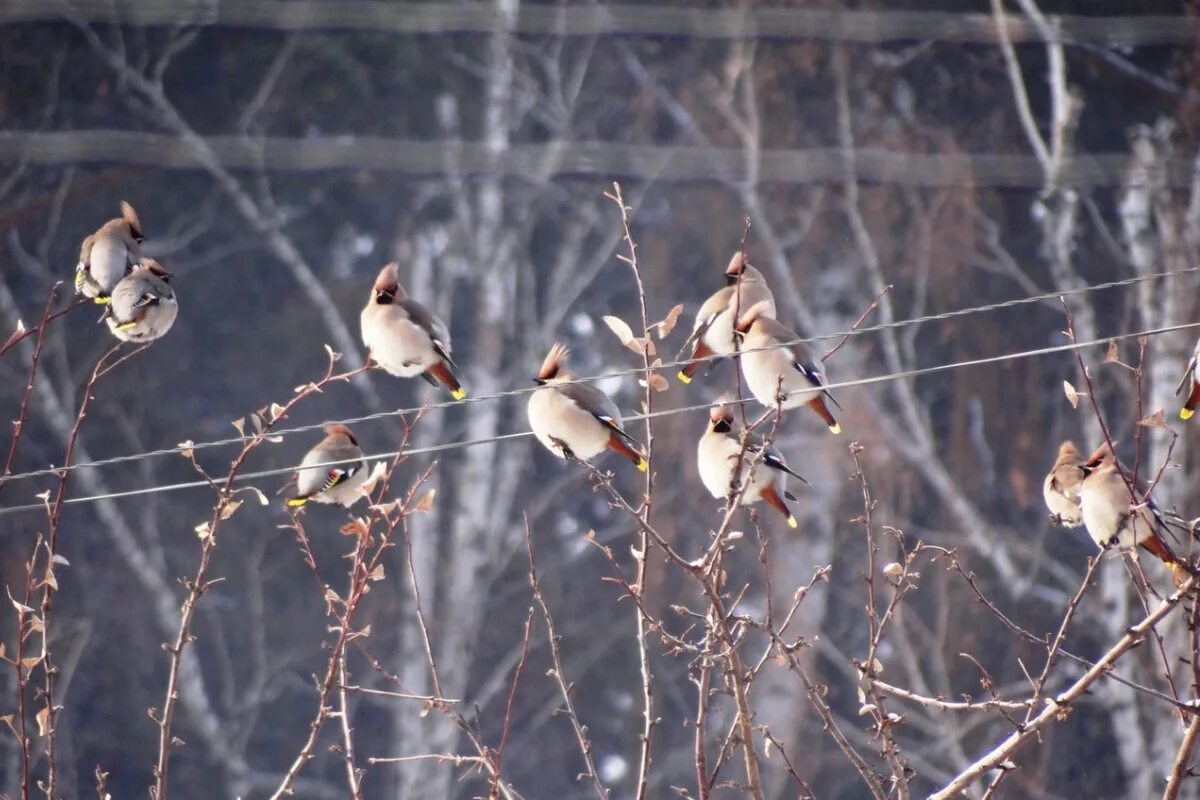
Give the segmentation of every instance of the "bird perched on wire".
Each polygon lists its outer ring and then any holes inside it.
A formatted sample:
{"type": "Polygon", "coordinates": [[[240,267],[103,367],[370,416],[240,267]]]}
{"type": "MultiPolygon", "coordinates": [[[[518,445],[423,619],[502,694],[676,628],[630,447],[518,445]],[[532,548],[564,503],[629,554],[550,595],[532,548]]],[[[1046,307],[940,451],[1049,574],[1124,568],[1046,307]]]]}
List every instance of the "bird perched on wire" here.
{"type": "Polygon", "coordinates": [[[1186,387],[1190,391],[1179,413],[1180,419],[1187,420],[1194,415],[1197,404],[1200,403],[1200,374],[1197,374],[1197,364],[1200,359],[1200,339],[1196,344],[1191,357],[1186,366],[1185,371],[1176,389],[1175,394],[1180,395],[1186,387]]]}
{"type": "Polygon", "coordinates": [[[141,262],[140,244],[145,239],[137,213],[129,203],[121,201],[121,217],[110,220],[83,241],[76,270],[74,285],[76,293],[92,299],[99,304],[107,303],[112,292],[120,281],[141,262]]]}
{"type": "Polygon", "coordinates": [[[711,408],[709,421],[697,447],[697,465],[702,482],[714,498],[724,498],[739,487],[734,484],[736,472],[738,484],[743,482],[747,470],[753,468],[753,472],[741,496],[740,505],[751,506],[762,500],[782,514],[791,528],[799,525],[783,499],[796,500],[786,489],[786,480],[789,475],[807,484],[806,480],[786,464],[779,450],[756,434],[750,439],[744,453],[740,436],[736,429],[730,395],[722,395],[711,408]]]}
{"type": "Polygon", "coordinates": [[[451,347],[448,329],[439,317],[420,303],[409,298],[398,280],[398,263],[392,262],[381,268],[360,318],[363,342],[370,351],[371,358],[390,374],[402,377],[420,376],[433,385],[445,384],[455,401],[466,397],[466,392],[459,382],[457,366],[451,357],[451,347]]]}
{"type": "Polygon", "coordinates": [[[726,287],[712,294],[702,305],[696,316],[693,329],[680,352],[680,356],[690,345],[692,349],[688,362],[677,374],[678,379],[685,384],[690,382],[706,357],[714,355],[726,356],[735,353],[734,317],[759,302],[766,303],[766,314],[773,317],[776,313],[773,295],[760,271],[748,263],[744,253],[740,251],[734,254],[725,272],[726,287]]]}
{"type": "Polygon", "coordinates": [[[170,273],[155,260],[146,258],[139,267],[121,280],[112,291],[110,302],[106,305],[102,318],[116,337],[125,341],[136,342],[148,342],[161,337],[171,328],[178,314],[178,304],[174,291],[168,284],[170,273]]]}
{"type": "Polygon", "coordinates": [[[1085,459],[1073,442],[1068,439],[1060,445],[1055,461],[1043,484],[1043,498],[1050,512],[1050,520],[1055,526],[1076,527],[1083,524],[1080,495],[1080,488],[1085,475],[1084,467],[1085,459]]]}
{"type": "Polygon", "coordinates": [[[540,386],[530,396],[527,408],[530,425],[537,439],[548,449],[560,458],[573,458],[586,461],[607,449],[612,450],[631,460],[642,472],[648,467],[640,444],[622,428],[622,421],[617,407],[607,395],[590,384],[573,382],[574,376],[564,368],[570,354],[568,348],[556,342],[550,349],[534,382],[540,386]]]}
{"type": "Polygon", "coordinates": [[[825,387],[827,380],[821,363],[797,334],[768,315],[772,304],[762,301],[749,308],[739,321],[737,329],[742,336],[740,362],[746,384],[757,400],[768,408],[775,408],[778,401],[781,408],[788,409],[807,404],[823,421],[833,434],[841,433],[841,427],[825,403],[826,399],[841,408],[825,387]]]}
{"type": "Polygon", "coordinates": [[[1101,549],[1112,546],[1131,548],[1140,546],[1173,568],[1173,578],[1179,586],[1192,570],[1172,550],[1159,534],[1167,529],[1167,523],[1161,511],[1150,497],[1135,503],[1125,479],[1121,474],[1116,457],[1111,447],[1105,442],[1082,465],[1085,476],[1080,487],[1080,494],[1082,518],[1090,536],[1101,549]]]}
{"type": "Polygon", "coordinates": [[[324,428],[326,436],[306,454],[299,467],[281,491],[287,495],[286,505],[295,509],[311,502],[352,506],[363,494],[362,488],[369,476],[364,455],[354,435],[345,424],[327,424],[324,428]]]}

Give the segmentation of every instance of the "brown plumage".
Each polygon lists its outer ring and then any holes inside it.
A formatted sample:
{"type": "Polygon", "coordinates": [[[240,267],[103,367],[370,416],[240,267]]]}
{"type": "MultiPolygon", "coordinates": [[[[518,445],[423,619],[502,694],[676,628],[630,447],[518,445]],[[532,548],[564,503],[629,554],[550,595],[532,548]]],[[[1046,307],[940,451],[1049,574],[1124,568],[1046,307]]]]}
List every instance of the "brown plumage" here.
{"type": "Polygon", "coordinates": [[[105,223],[94,233],[86,237],[82,243],[74,283],[76,293],[91,298],[98,303],[106,303],[117,284],[141,262],[140,244],[144,237],[137,213],[129,203],[122,201],[120,205],[122,216],[105,223]]]}
{"type": "Polygon", "coordinates": [[[1086,460],[1072,441],[1068,440],[1061,444],[1055,461],[1050,471],[1045,477],[1043,485],[1043,498],[1050,512],[1050,519],[1053,524],[1068,527],[1076,527],[1083,523],[1079,492],[1084,476],[1083,466],[1086,460]]]}
{"type": "Polygon", "coordinates": [[[461,400],[467,395],[459,380],[457,366],[451,358],[451,345],[448,329],[438,316],[416,301],[409,298],[398,280],[398,265],[394,261],[384,266],[379,273],[360,317],[362,337],[373,359],[388,373],[402,377],[420,376],[433,385],[444,384],[454,399],[461,400]]]}
{"type": "Polygon", "coordinates": [[[702,305],[696,316],[693,329],[682,349],[692,348],[688,363],[676,375],[681,382],[690,383],[696,371],[704,364],[712,364],[703,360],[712,355],[732,355],[736,349],[733,326],[735,312],[739,314],[759,302],[766,303],[771,317],[776,313],[773,295],[762,273],[747,262],[740,250],[732,258],[725,272],[726,287],[712,294],[702,305]]]}
{"type": "Polygon", "coordinates": [[[622,428],[622,421],[617,407],[609,397],[591,384],[572,382],[574,377],[565,367],[570,351],[563,345],[555,342],[544,360],[535,381],[541,387],[531,394],[527,409],[531,427],[536,437],[547,449],[562,458],[572,457],[586,461],[607,449],[612,450],[631,460],[643,472],[648,466],[637,441],[622,428]]]}

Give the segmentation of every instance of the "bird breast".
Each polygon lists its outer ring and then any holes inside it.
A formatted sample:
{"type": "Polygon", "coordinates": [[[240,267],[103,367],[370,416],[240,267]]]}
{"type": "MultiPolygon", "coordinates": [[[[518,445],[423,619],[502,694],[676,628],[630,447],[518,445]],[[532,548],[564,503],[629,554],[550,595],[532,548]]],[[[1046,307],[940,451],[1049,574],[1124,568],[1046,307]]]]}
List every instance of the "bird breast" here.
{"type": "Polygon", "coordinates": [[[820,391],[792,364],[790,348],[771,347],[779,343],[767,337],[750,337],[745,340],[744,349],[770,347],[771,349],[743,353],[740,359],[747,385],[758,401],[768,407],[776,406],[776,396],[781,386],[785,398],[781,407],[785,409],[795,408],[806,403],[820,391]]]}
{"type": "Polygon", "coordinates": [[[529,422],[536,437],[543,445],[562,458],[561,450],[554,440],[565,442],[575,456],[586,461],[606,449],[612,432],[591,414],[550,385],[535,390],[531,396],[528,405],[529,422]]]}
{"type": "Polygon", "coordinates": [[[439,358],[427,333],[407,317],[400,308],[371,303],[362,313],[362,330],[364,343],[370,351],[372,356],[388,373],[401,377],[412,377],[420,374],[438,362],[439,358]]]}
{"type": "Polygon", "coordinates": [[[1082,519],[1092,539],[1101,547],[1108,545],[1116,535],[1118,545],[1125,548],[1131,548],[1149,538],[1154,532],[1152,520],[1148,511],[1144,507],[1132,513],[1129,502],[1114,503],[1109,494],[1100,487],[1089,486],[1090,481],[1085,481],[1080,492],[1082,519]]]}
{"type": "Polygon", "coordinates": [[[1053,472],[1046,476],[1043,487],[1044,500],[1051,513],[1057,515],[1064,525],[1076,526],[1082,523],[1082,515],[1080,504],[1078,486],[1061,492],[1053,487],[1055,475],[1053,472]]]}
{"type": "MultiPolygon", "coordinates": [[[[710,431],[700,439],[697,455],[698,470],[703,484],[713,497],[723,499],[728,495],[741,448],[738,440],[729,436],[710,431]]],[[[762,492],[775,478],[771,469],[760,462],[756,465],[753,477],[741,499],[741,506],[749,506],[759,501],[762,492]]],[[[742,459],[742,474],[744,475],[752,456],[748,452],[742,459]]]]}

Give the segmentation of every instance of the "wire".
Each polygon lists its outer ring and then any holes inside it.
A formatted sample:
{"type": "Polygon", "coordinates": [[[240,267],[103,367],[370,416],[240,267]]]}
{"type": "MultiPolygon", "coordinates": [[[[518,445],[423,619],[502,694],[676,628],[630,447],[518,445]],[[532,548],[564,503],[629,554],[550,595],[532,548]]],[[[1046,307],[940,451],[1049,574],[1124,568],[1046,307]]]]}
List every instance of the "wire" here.
{"type": "MultiPolygon", "coordinates": [[[[1147,281],[1200,272],[1198,266],[1167,272],[1161,272],[1067,290],[1047,293],[886,323],[882,323],[842,332],[797,339],[774,346],[779,347],[858,336],[880,331],[901,328],[1067,297],[1077,296],[1096,291],[1127,286],[1147,281]]],[[[121,463],[134,462],[154,457],[179,454],[185,450],[198,450],[244,443],[244,437],[229,438],[188,444],[95,460],[58,468],[52,467],[14,474],[2,479],[1,484],[82,469],[103,467],[121,463]]],[[[351,425],[375,420],[524,395],[537,390],[536,385],[466,398],[460,401],[443,401],[424,405],[374,413],[340,420],[342,424],[351,425]]],[[[637,367],[591,376],[576,376],[572,382],[584,383],[643,374],[645,367],[637,367]]],[[[285,436],[322,429],[328,422],[323,422],[273,430],[270,436],[285,436]]],[[[657,370],[667,370],[697,361],[704,362],[719,360],[726,356],[713,355],[698,359],[677,360],[652,367],[657,370]]]]}
{"type": "MultiPolygon", "coordinates": [[[[920,368],[828,384],[825,389],[837,390],[916,377],[963,368],[1010,361],[1072,351],[1113,341],[1156,335],[1200,327],[1200,321],[1083,341],[920,368]]],[[[379,453],[363,457],[366,461],[449,451],[479,445],[508,441],[533,435],[530,430],[481,439],[446,443],[404,450],[379,453]]],[[[211,480],[201,480],[165,485],[153,485],[136,489],[75,498],[67,498],[63,504],[77,504],[193,488],[208,487],[228,480],[227,476],[211,480]]],[[[624,421],[633,422],[710,409],[712,402],[628,416],[624,421]]],[[[295,472],[300,465],[252,472],[239,473],[232,478],[237,483],[295,472]]],[[[45,503],[34,503],[0,509],[0,516],[26,511],[44,509],[45,503]]],[[[304,466],[318,468],[358,462],[357,458],[304,466]]],[[[742,398],[739,402],[748,402],[753,398],[742,398]]]]}

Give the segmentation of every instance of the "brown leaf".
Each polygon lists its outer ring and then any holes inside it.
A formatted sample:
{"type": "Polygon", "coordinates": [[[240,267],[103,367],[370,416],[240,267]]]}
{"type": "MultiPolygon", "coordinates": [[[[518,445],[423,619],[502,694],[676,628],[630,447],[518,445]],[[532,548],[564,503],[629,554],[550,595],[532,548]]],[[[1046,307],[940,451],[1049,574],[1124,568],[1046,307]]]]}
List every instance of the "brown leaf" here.
{"type": "Polygon", "coordinates": [[[651,327],[655,329],[660,340],[664,339],[673,329],[677,323],[679,317],[683,310],[683,304],[678,304],[673,307],[665,318],[651,327]]]}
{"type": "Polygon", "coordinates": [[[631,327],[618,317],[614,316],[603,316],[602,319],[610,329],[618,338],[624,346],[629,346],[634,337],[631,327]]]}
{"type": "Polygon", "coordinates": [[[1166,427],[1165,412],[1161,409],[1152,414],[1142,419],[1137,422],[1138,425],[1150,428],[1159,428],[1166,427]]]}
{"type": "Polygon", "coordinates": [[[36,667],[42,660],[41,655],[38,656],[21,659],[21,665],[24,670],[29,671],[36,667]]]}
{"type": "Polygon", "coordinates": [[[211,527],[209,522],[205,522],[195,526],[194,530],[197,536],[202,540],[208,538],[211,532],[211,527]]]}
{"type": "Polygon", "coordinates": [[[661,392],[669,390],[670,384],[659,372],[650,372],[650,385],[653,390],[661,392]]]}
{"type": "Polygon", "coordinates": [[[9,592],[9,597],[10,601],[19,614],[34,614],[34,609],[15,600],[9,592]]]}
{"type": "Polygon", "coordinates": [[[218,515],[221,520],[225,520],[231,518],[244,502],[237,500],[229,499],[222,502],[220,506],[218,515]]]}
{"type": "Polygon", "coordinates": [[[327,586],[325,590],[324,598],[326,603],[326,614],[330,616],[333,612],[334,604],[341,604],[342,600],[335,590],[327,586]]]}
{"type": "Polygon", "coordinates": [[[44,738],[47,734],[50,715],[50,711],[49,706],[45,706],[38,711],[35,717],[38,729],[38,735],[44,738]]]}
{"type": "Polygon", "coordinates": [[[419,512],[428,512],[432,510],[435,496],[436,496],[436,488],[431,488],[421,497],[414,509],[419,512]]]}
{"type": "Polygon", "coordinates": [[[1081,396],[1070,382],[1063,380],[1063,387],[1066,398],[1073,408],[1077,408],[1080,396],[1081,396]]]}
{"type": "Polygon", "coordinates": [[[260,412],[253,412],[249,417],[252,424],[255,429],[256,433],[261,433],[264,428],[264,424],[262,416],[260,412]]]}
{"type": "Polygon", "coordinates": [[[1110,340],[1107,349],[1106,354],[1103,360],[1104,363],[1114,363],[1119,361],[1119,348],[1115,340],[1110,340]]]}
{"type": "Polygon", "coordinates": [[[377,581],[384,580],[386,577],[385,569],[383,564],[379,564],[368,574],[368,579],[372,581],[377,581]]]}
{"type": "Polygon", "coordinates": [[[361,519],[355,519],[341,526],[340,531],[343,535],[363,537],[367,532],[367,527],[361,519]]]}
{"type": "Polygon", "coordinates": [[[48,564],[45,573],[42,583],[42,585],[50,587],[53,591],[58,591],[59,587],[51,565],[48,564]]]}
{"type": "Polygon", "coordinates": [[[246,417],[240,417],[230,423],[238,430],[240,436],[245,437],[245,427],[246,417]]]}
{"type": "Polygon", "coordinates": [[[44,623],[41,617],[35,615],[29,616],[29,629],[28,633],[40,632],[44,632],[44,623]]]}

